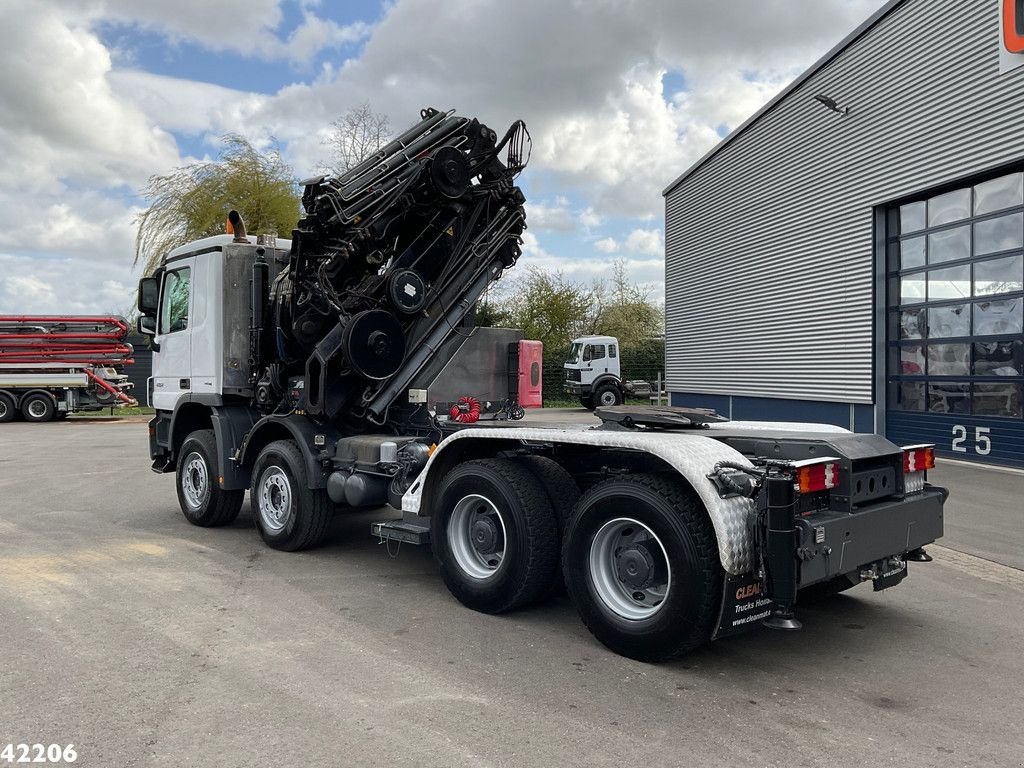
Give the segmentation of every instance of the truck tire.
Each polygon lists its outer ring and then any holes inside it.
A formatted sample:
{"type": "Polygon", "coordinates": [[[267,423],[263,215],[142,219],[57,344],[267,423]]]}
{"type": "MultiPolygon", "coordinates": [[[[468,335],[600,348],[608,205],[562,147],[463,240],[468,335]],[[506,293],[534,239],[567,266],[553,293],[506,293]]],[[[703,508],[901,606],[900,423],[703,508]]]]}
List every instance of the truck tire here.
{"type": "Polygon", "coordinates": [[[217,447],[215,434],[212,429],[193,431],[187,437],[179,450],[176,471],[176,486],[179,503],[182,513],[191,524],[201,527],[214,527],[228,524],[235,520],[239,513],[244,499],[244,490],[224,490],[217,482],[217,447]]]}
{"type": "Polygon", "coordinates": [[[598,640],[617,653],[642,661],[653,662],[677,657],[709,641],[721,598],[723,574],[715,534],[707,512],[697,497],[678,481],[657,474],[637,474],[606,480],[592,487],[579,501],[564,540],[562,562],[567,588],[585,625],[598,640]]]}
{"type": "Polygon", "coordinates": [[[609,383],[601,385],[595,390],[593,398],[596,407],[609,407],[621,405],[623,401],[622,392],[613,384],[609,383]]]}
{"type": "Polygon", "coordinates": [[[21,405],[21,412],[25,421],[37,423],[47,422],[52,420],[56,411],[56,405],[52,397],[46,394],[40,393],[33,393],[24,398],[21,405]]]}
{"type": "Polygon", "coordinates": [[[317,546],[322,540],[327,530],[333,508],[325,489],[310,489],[304,457],[294,441],[281,440],[270,443],[260,453],[253,468],[250,501],[255,524],[265,543],[272,548],[284,551],[297,551],[317,546]]]}
{"type": "Polygon", "coordinates": [[[9,394],[0,392],[0,423],[7,423],[13,421],[17,414],[16,404],[13,397],[9,394]]]}
{"type": "Polygon", "coordinates": [[[436,510],[432,518],[431,542],[444,582],[454,597],[471,609],[490,614],[502,613],[528,604],[540,597],[552,585],[558,562],[558,522],[541,482],[524,465],[508,459],[485,459],[465,462],[452,469],[443,479],[437,493],[436,510]]]}
{"type": "Polygon", "coordinates": [[[523,456],[515,460],[529,469],[540,482],[548,498],[559,525],[559,533],[562,533],[581,494],[578,485],[570,473],[556,461],[544,456],[523,456]]]}

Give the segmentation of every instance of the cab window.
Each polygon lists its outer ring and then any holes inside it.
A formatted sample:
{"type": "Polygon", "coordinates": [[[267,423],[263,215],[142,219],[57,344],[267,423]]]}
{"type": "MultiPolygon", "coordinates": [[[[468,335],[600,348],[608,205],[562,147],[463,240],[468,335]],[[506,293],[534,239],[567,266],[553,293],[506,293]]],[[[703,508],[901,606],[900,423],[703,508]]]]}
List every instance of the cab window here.
{"type": "Polygon", "coordinates": [[[190,281],[190,268],[186,267],[167,273],[164,279],[160,313],[159,333],[166,334],[184,330],[188,327],[189,313],[190,281]]]}
{"type": "Polygon", "coordinates": [[[591,360],[597,360],[604,359],[606,354],[606,350],[605,345],[591,345],[591,360]]]}
{"type": "Polygon", "coordinates": [[[617,347],[614,343],[608,346],[609,352],[609,358],[617,358],[617,347]]]}

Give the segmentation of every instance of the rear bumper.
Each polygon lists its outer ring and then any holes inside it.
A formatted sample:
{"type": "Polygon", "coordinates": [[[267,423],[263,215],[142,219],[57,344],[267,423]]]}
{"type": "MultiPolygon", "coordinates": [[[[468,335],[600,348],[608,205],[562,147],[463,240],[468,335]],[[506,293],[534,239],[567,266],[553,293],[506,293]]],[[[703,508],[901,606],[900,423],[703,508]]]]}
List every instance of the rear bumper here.
{"type": "Polygon", "coordinates": [[[949,493],[943,488],[927,485],[924,491],[901,499],[880,502],[851,513],[820,513],[797,520],[799,539],[799,582],[802,587],[858,570],[862,566],[896,555],[900,555],[935,541],[943,535],[943,505],[949,493]]]}

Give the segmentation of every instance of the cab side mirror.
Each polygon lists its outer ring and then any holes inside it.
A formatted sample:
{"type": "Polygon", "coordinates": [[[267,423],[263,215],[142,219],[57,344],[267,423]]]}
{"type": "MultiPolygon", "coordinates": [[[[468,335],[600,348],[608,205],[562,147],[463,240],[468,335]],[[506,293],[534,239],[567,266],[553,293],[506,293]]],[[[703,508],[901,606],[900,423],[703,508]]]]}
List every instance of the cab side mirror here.
{"type": "Polygon", "coordinates": [[[146,277],[139,280],[139,285],[137,305],[139,311],[144,317],[155,318],[158,310],[159,294],[159,279],[155,277],[146,277]]]}

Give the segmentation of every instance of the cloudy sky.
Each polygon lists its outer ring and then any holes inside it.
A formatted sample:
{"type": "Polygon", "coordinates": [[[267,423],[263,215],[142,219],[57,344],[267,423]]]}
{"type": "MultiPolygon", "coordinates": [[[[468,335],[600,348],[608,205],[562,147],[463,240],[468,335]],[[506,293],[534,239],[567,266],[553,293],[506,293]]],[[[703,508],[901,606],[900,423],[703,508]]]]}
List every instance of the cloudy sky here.
{"type": "Polygon", "coordinates": [[[262,145],[275,139],[299,177],[315,172],[330,157],[323,141],[331,122],[353,105],[367,102],[397,129],[416,121],[420,107],[454,108],[502,131],[514,118],[525,118],[534,140],[533,161],[521,180],[529,201],[524,263],[563,270],[568,276],[588,282],[620,257],[659,296],[663,274],[663,187],[883,3],[873,0],[390,0],[0,0],[0,25],[6,31],[0,53],[0,313],[121,311],[132,302],[137,273],[133,271],[134,217],[147,203],[137,195],[149,176],[216,154],[220,135],[235,131],[262,145]]]}

